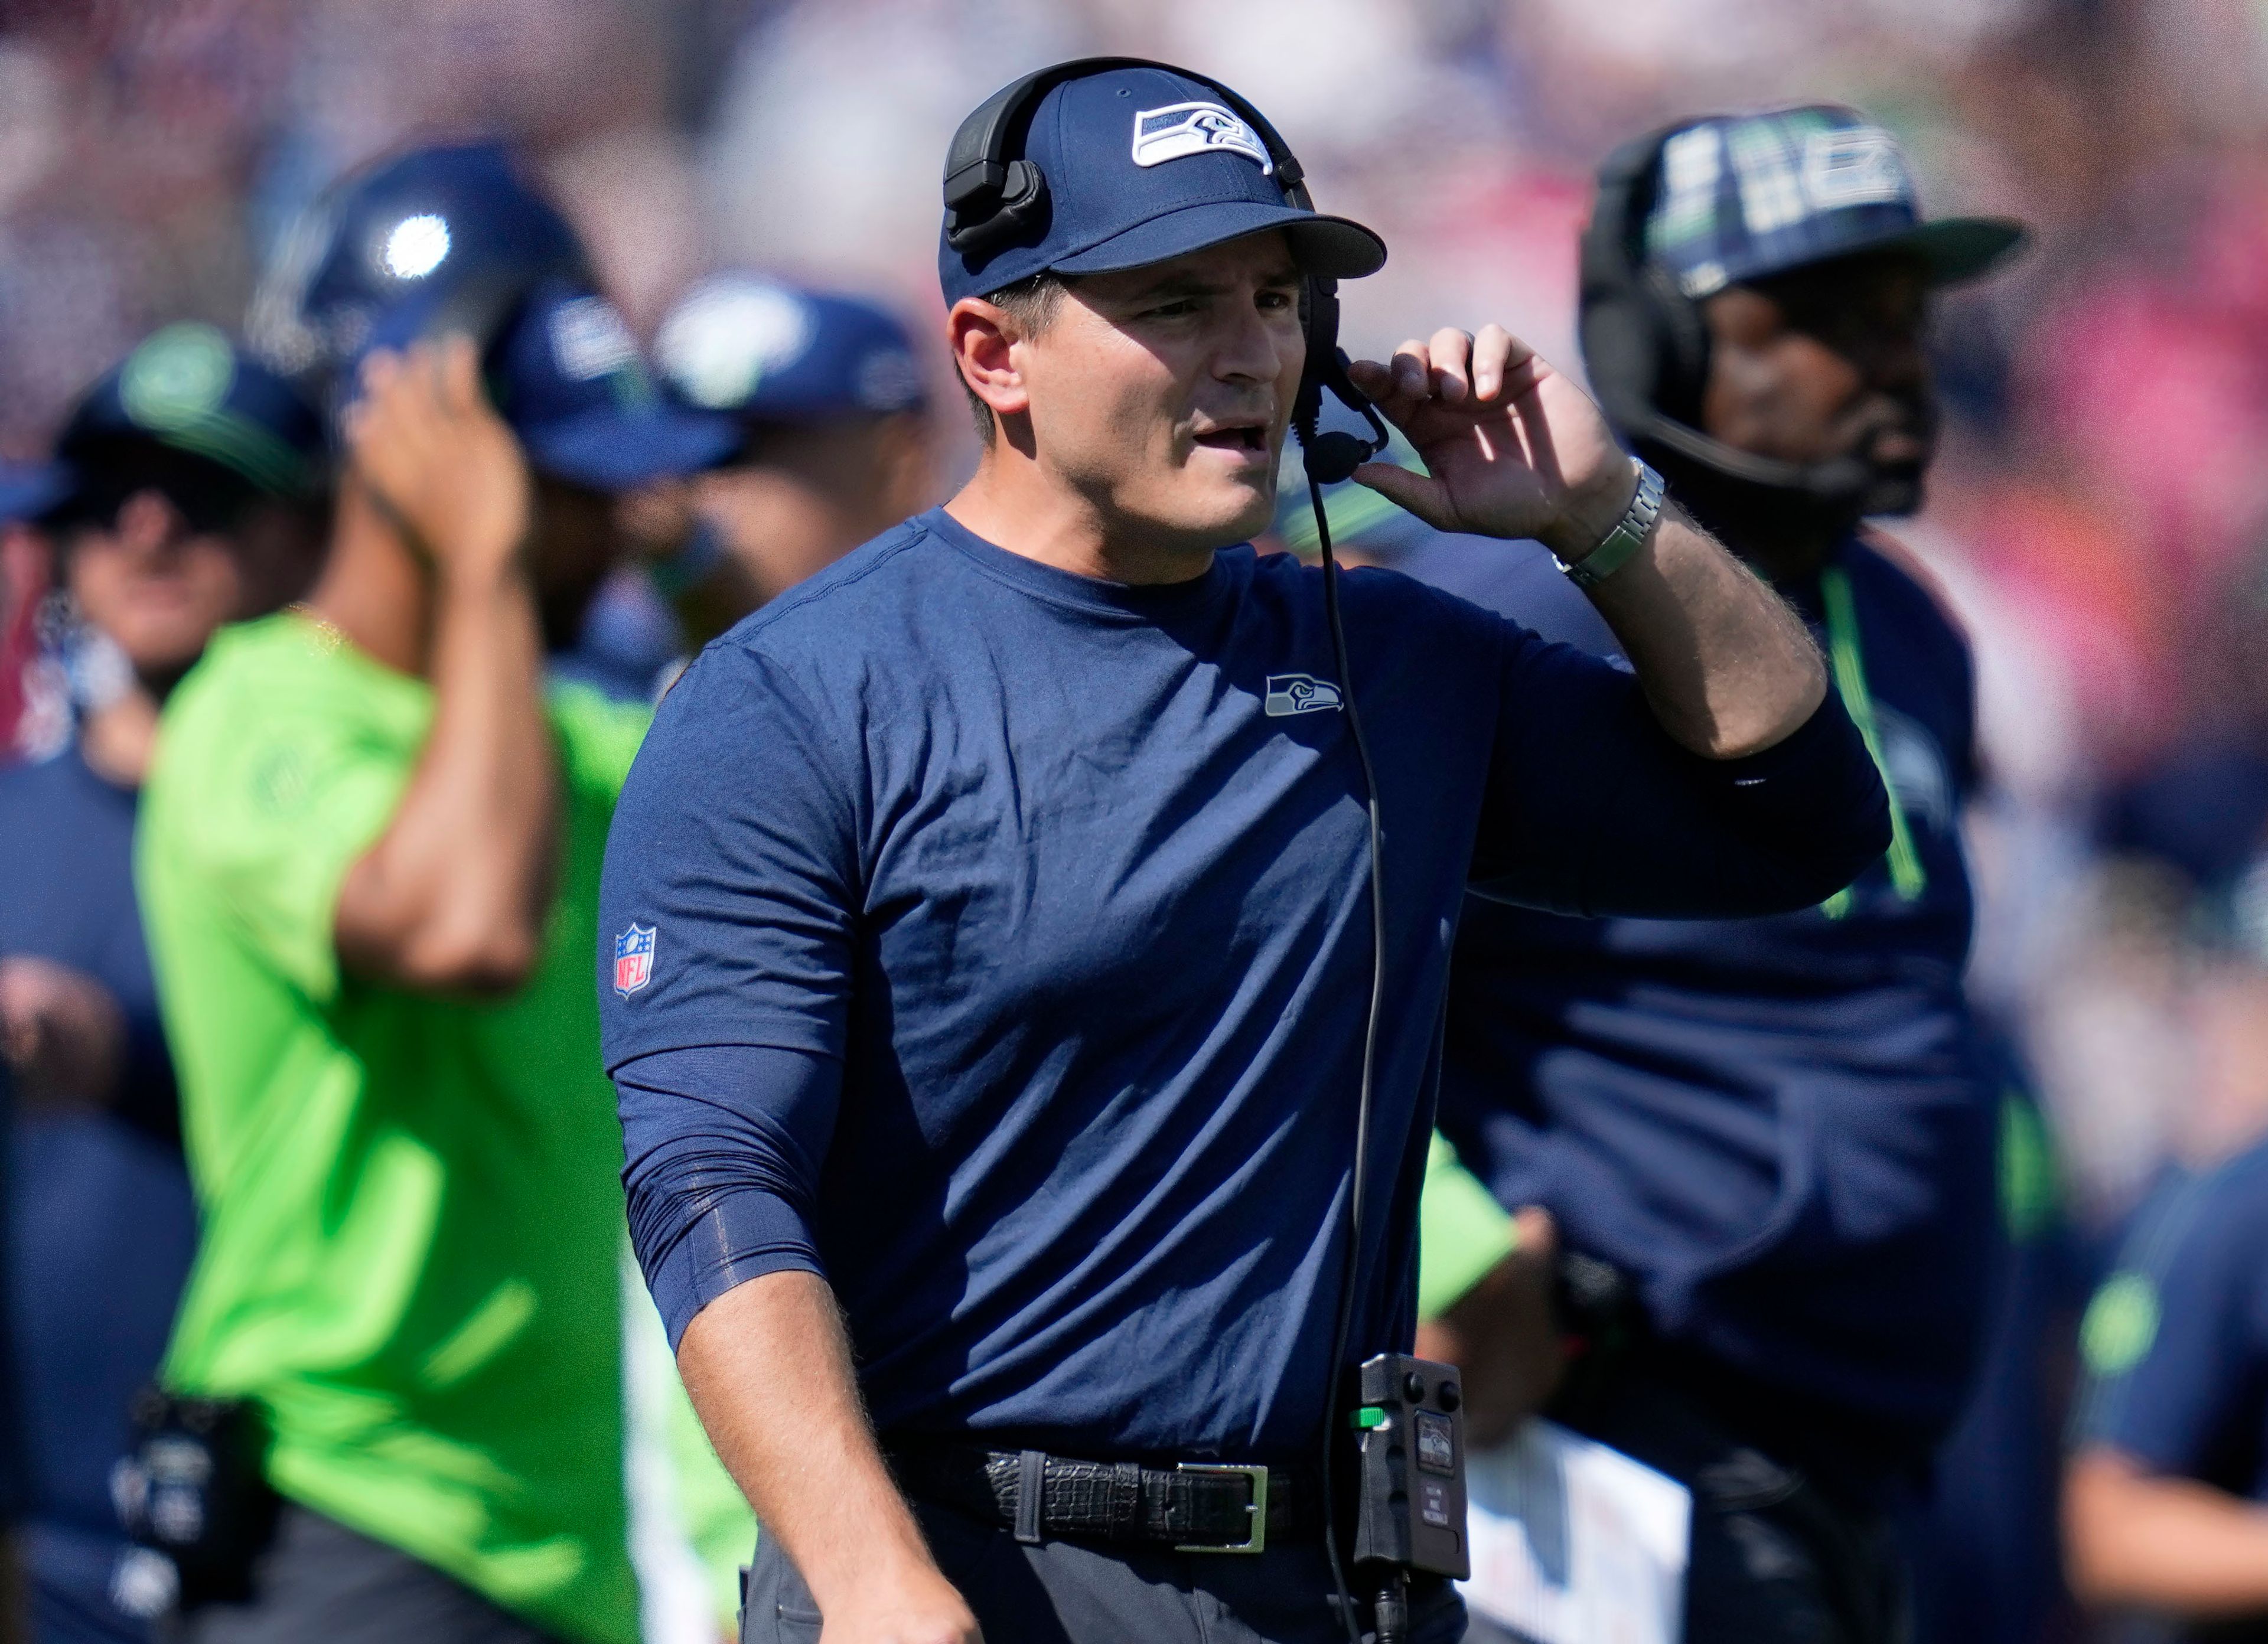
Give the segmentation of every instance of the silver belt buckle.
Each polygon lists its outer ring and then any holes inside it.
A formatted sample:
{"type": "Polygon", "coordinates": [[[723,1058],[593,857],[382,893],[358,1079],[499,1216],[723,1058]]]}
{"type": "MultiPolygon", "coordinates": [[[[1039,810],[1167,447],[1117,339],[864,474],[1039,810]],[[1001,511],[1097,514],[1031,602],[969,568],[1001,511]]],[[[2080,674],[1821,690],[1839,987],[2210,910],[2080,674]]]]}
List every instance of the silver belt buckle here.
{"type": "Polygon", "coordinates": [[[1242,1543],[1226,1545],[1197,1544],[1175,1545],[1175,1552],[1200,1553],[1256,1554],[1264,1552],[1266,1545],[1266,1524],[1269,1494],[1269,1470],[1265,1465],[1179,1463],[1176,1470],[1184,1472],[1241,1476],[1248,1480],[1252,1496],[1247,1508],[1250,1527],[1249,1538],[1242,1543]]]}

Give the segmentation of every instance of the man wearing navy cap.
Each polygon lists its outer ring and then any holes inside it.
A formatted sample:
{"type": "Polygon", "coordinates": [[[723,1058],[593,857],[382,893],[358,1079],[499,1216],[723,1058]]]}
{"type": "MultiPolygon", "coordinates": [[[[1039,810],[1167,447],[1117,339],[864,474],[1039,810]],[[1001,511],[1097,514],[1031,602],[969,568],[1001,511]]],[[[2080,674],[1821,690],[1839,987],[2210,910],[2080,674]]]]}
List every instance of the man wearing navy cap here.
{"type": "Polygon", "coordinates": [[[327,453],[320,418],[296,393],[209,326],[180,324],[158,331],[89,392],[67,427],[42,499],[75,621],[59,638],[72,694],[73,739],[51,757],[0,773],[0,1058],[15,1074],[12,1237],[7,1251],[19,1385],[33,1442],[28,1545],[39,1637],[60,1640],[139,1638],[167,1596],[164,1562],[128,1545],[111,1503],[111,1472],[129,1448],[129,1404],[158,1366],[196,1238],[175,1090],[132,879],[132,834],[161,704],[220,625],[269,611],[303,590],[316,564],[327,492],[327,453]]]}
{"type": "MultiPolygon", "coordinates": [[[[1452,972],[1440,1123],[1464,1163],[1531,1223],[1526,1244],[1449,1306],[1421,1340],[1465,1368],[1476,1439],[1500,1431],[1550,1385],[1562,1354],[1538,1295],[1553,1270],[1529,1259],[1548,1227],[1573,1255],[1563,1328],[1586,1343],[1554,1413],[1690,1484],[1697,1494],[1685,1629],[1691,1640],[1896,1640],[1908,1597],[1891,1509],[1917,1493],[1972,1383],[1999,1239],[1993,1164],[2006,1082],[1986,1054],[1962,992],[1973,912],[1958,823],[1976,780],[1973,672],[1966,642],[1924,577],[1860,520],[1918,508],[1937,420],[1924,335],[1931,292],[1991,268],[2021,239],[2017,224],[1992,219],[1922,220],[1900,151],[1886,130],[1841,107],[1690,121],[1626,148],[1606,164],[1584,248],[1582,334],[1594,385],[1619,431],[1801,615],[1830,654],[1832,684],[1880,764],[1890,797],[1891,848],[1852,885],[1811,907],[1742,921],[1578,921],[1474,899],[1461,926],[1452,972]]],[[[1466,554],[1443,541],[1398,561],[1416,576],[1619,663],[1624,640],[1535,554],[1466,554]]],[[[1446,1243],[1426,1248],[1427,1268],[1458,1260],[1446,1243]]]]}
{"type": "Polygon", "coordinates": [[[546,649],[569,639],[617,552],[613,494],[724,456],[732,430],[665,401],[614,308],[592,287],[571,231],[493,149],[414,152],[344,186],[276,343],[330,386],[347,448],[327,563],[303,605],[223,633],[166,705],[137,848],[153,957],[180,1076],[203,1237],[164,1366],[169,1392],[221,1402],[268,1435],[257,1472],[215,1470],[216,1500],[284,1499],[270,1539],[236,1569],[233,1597],[209,1573],[185,1623],[193,1640],[567,1639],[636,1644],[640,1612],[626,1545],[617,1135],[585,971],[606,822],[645,718],[577,687],[545,688],[546,649]]]}
{"type": "Polygon", "coordinates": [[[694,405],[733,417],[743,430],[745,446],[734,462],[698,480],[696,510],[726,551],[750,572],[758,600],[770,600],[935,498],[938,458],[924,374],[909,336],[894,314],[864,299],[734,272],[703,280],[678,302],[656,335],[657,363],[677,393],[694,405]]]}
{"type": "MultiPolygon", "coordinates": [[[[1320,574],[1243,545],[1267,520],[1308,347],[1305,281],[1374,272],[1386,254],[1374,234],[1289,198],[1292,162],[1216,86],[1173,69],[1071,64],[1012,99],[994,200],[958,190],[939,254],[950,347],[990,437],[976,477],[951,503],[890,530],[712,644],[661,705],[609,837],[600,961],[607,1059],[621,1095],[633,1236],[706,1427],[764,1521],[742,1636],[843,1640],[1340,1639],[1367,1622],[1336,1607],[1317,1465],[1334,1405],[1340,1296],[1346,1364],[1409,1343],[1414,1207],[1450,936],[1467,882],[1561,909],[1717,913],[1801,906],[1844,885],[1886,841],[1879,782],[1800,627],[1725,552],[1654,495],[1584,396],[1501,330],[1440,331],[1354,373],[1427,461],[1430,477],[1372,465],[1358,473],[1438,525],[1544,539],[1590,573],[1636,678],[1389,574],[1347,576],[1342,669],[1320,574]],[[1356,1260],[1346,1231],[1367,1022],[1376,1027],[1373,1156],[1356,1260]],[[1384,854],[1374,1017],[1369,822],[1353,708],[1374,762],[1384,854]]],[[[1452,1639],[1463,1622],[1447,1582],[1413,1584],[1410,1637],[1452,1639]]]]}

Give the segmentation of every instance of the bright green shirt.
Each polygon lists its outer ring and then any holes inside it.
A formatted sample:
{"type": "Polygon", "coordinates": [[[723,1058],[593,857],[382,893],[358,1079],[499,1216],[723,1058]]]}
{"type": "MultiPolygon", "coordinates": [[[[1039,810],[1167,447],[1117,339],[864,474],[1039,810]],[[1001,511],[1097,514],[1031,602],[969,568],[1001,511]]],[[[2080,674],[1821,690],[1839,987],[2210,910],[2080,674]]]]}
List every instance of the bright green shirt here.
{"type": "Polygon", "coordinates": [[[282,1494],[428,1562],[552,1632],[600,1644],[636,1644],[638,1599],[626,1546],[618,1249],[623,1235],[619,1128],[597,1049],[593,936],[604,834],[647,716],[570,687],[551,698],[565,799],[561,884],[537,974],[507,1001],[446,1001],[341,976],[334,950],[333,916],[345,872],[384,830],[410,776],[433,714],[430,687],[380,666],[303,618],[286,613],[224,631],[168,703],[139,821],[139,891],[183,1097],[185,1134],[203,1217],[202,1243],[166,1361],[171,1385],[264,1404],[276,1434],[269,1475],[282,1494]]]}
{"type": "Polygon", "coordinates": [[[1439,1317],[1516,1247],[1515,1224],[1481,1183],[1464,1168],[1451,1144],[1436,1131],[1432,1137],[1420,1205],[1418,1313],[1422,1318],[1439,1317]]]}

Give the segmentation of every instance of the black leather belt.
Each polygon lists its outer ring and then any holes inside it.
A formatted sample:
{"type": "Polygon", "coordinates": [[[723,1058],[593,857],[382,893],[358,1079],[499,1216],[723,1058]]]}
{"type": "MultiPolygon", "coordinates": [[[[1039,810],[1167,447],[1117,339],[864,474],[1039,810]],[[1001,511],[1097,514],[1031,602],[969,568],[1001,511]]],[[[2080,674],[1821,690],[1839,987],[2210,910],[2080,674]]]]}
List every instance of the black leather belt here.
{"type": "Polygon", "coordinates": [[[1172,1468],[1071,1459],[1036,1450],[998,1451],[969,1446],[914,1442],[890,1443],[887,1454],[899,1482],[910,1495],[1011,1528],[1020,1541],[1034,1543],[1055,1537],[1167,1546],[1195,1552],[1260,1553],[1273,1541],[1320,1533],[1316,1491],[1302,1471],[1255,1465],[1188,1463],[1172,1468]]]}

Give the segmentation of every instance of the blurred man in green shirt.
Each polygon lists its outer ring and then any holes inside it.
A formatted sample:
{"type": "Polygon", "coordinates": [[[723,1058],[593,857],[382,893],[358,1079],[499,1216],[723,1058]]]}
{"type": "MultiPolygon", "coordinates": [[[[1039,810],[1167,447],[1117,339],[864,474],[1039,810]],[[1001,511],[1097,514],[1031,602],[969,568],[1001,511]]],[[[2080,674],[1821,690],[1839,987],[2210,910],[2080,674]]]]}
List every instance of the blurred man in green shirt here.
{"type": "Polygon", "coordinates": [[[598,1059],[590,960],[600,849],[645,716],[574,687],[546,688],[546,652],[568,640],[616,554],[613,494],[722,456],[731,432],[660,402],[617,315],[572,270],[572,238],[487,149],[413,154],[361,187],[402,328],[363,360],[328,564],[305,605],[222,634],[168,704],[142,821],[138,864],[160,991],[179,1064],[204,1236],[165,1369],[169,1390],[254,1405],[269,1435],[261,1474],[285,1502],[243,1603],[204,1604],[186,1618],[194,1644],[397,1640],[633,1644],[640,1627],[625,1508],[619,1134],[598,1059]],[[564,244],[476,349],[445,311],[404,315],[400,287],[441,286],[501,235],[523,265],[530,241],[564,244]]]}

